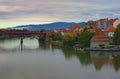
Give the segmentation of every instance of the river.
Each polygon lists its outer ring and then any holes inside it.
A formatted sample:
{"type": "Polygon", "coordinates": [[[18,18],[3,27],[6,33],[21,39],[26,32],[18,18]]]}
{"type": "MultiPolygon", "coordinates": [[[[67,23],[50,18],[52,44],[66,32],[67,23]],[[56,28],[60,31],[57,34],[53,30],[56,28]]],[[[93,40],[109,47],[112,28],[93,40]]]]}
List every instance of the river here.
{"type": "Polygon", "coordinates": [[[20,42],[20,39],[16,38],[17,39],[12,39],[0,40],[0,79],[120,79],[120,52],[84,52],[76,51],[72,49],[68,48],[64,48],[53,46],[49,44],[45,43],[43,44],[39,43],[37,39],[25,38],[23,41],[23,43],[20,42]]]}

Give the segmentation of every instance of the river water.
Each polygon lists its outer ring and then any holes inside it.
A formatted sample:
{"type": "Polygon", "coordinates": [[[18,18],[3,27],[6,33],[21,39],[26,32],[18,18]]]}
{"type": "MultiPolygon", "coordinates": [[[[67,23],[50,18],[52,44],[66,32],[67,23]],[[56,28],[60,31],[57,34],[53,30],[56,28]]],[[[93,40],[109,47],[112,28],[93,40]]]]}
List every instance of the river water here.
{"type": "Polygon", "coordinates": [[[15,38],[17,39],[12,39],[0,40],[0,79],[120,79],[120,52],[83,52],[77,51],[67,48],[56,47],[49,44],[40,44],[37,39],[25,38],[23,41],[23,43],[20,42],[20,39],[15,38]]]}

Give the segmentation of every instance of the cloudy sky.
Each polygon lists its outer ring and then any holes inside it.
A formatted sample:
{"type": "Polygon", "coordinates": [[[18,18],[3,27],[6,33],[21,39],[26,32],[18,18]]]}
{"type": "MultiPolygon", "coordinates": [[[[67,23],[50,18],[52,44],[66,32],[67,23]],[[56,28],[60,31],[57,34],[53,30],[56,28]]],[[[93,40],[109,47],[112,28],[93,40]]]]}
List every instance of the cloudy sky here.
{"type": "Polygon", "coordinates": [[[90,19],[94,20],[102,18],[120,18],[120,0],[0,0],[0,26],[1,28],[5,27],[9,27],[18,25],[31,24],[45,23],[61,21],[70,22],[78,22],[92,20],[90,19]]]}

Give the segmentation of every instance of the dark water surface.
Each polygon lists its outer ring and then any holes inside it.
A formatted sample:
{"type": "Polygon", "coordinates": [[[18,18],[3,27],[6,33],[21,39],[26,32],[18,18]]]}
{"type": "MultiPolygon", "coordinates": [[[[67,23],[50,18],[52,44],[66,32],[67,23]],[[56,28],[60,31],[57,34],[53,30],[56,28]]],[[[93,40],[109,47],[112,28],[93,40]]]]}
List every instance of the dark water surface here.
{"type": "Polygon", "coordinates": [[[51,45],[45,44],[40,44],[37,39],[24,38],[23,42],[21,46],[20,41],[21,40],[17,39],[1,40],[0,43],[0,79],[120,79],[120,52],[116,53],[117,52],[110,53],[112,52],[82,52],[78,51],[78,52],[68,48],[65,48],[55,47],[51,45]]]}

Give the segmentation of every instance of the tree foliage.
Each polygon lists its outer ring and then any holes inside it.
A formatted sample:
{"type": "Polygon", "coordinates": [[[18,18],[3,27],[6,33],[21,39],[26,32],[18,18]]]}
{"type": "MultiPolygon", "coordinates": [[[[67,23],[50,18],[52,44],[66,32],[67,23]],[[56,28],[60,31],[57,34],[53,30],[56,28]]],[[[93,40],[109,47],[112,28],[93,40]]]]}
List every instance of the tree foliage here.
{"type": "Polygon", "coordinates": [[[113,44],[116,45],[120,45],[120,24],[119,24],[116,29],[114,33],[113,40],[113,44]]]}
{"type": "Polygon", "coordinates": [[[64,46],[70,46],[70,47],[74,45],[75,40],[75,36],[73,34],[67,33],[63,36],[62,42],[64,46]]]}
{"type": "Polygon", "coordinates": [[[52,33],[51,37],[53,39],[51,40],[57,41],[55,40],[60,40],[61,42],[62,38],[62,35],[58,33],[52,33]]]}
{"type": "Polygon", "coordinates": [[[93,35],[93,33],[92,33],[87,29],[89,28],[85,28],[83,31],[78,34],[77,38],[79,46],[82,47],[89,46],[90,45],[90,41],[93,35]]]}

